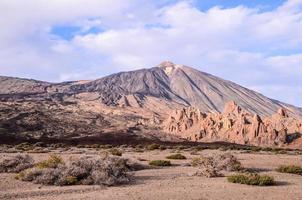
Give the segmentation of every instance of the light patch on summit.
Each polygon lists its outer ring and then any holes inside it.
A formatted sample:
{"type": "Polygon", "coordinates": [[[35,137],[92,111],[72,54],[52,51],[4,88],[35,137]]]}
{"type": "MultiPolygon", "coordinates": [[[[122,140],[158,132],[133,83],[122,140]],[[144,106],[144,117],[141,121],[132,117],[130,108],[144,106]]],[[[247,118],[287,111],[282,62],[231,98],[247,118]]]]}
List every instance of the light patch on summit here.
{"type": "Polygon", "coordinates": [[[169,61],[165,61],[161,63],[157,66],[161,68],[162,68],[166,75],[170,75],[173,71],[175,69],[180,68],[183,66],[181,65],[177,65],[169,61]]]}
{"type": "Polygon", "coordinates": [[[172,72],[174,68],[175,67],[166,67],[163,69],[166,75],[170,75],[172,72]]]}

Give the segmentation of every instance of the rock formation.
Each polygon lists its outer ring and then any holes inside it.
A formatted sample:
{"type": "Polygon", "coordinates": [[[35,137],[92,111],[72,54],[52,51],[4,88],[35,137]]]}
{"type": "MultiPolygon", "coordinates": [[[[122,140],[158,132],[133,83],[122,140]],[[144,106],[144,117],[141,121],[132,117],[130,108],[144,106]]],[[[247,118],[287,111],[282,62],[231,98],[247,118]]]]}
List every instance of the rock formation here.
{"type": "Polygon", "coordinates": [[[193,141],[201,141],[205,142],[216,141],[223,141],[227,142],[252,145],[271,146],[283,146],[290,145],[295,140],[302,136],[302,120],[291,117],[288,115],[286,109],[280,108],[277,113],[263,119],[259,115],[248,112],[244,110],[233,101],[231,101],[225,105],[225,110],[221,113],[203,113],[199,110],[191,107],[185,108],[174,112],[164,121],[163,126],[166,131],[171,133],[193,141]]]}

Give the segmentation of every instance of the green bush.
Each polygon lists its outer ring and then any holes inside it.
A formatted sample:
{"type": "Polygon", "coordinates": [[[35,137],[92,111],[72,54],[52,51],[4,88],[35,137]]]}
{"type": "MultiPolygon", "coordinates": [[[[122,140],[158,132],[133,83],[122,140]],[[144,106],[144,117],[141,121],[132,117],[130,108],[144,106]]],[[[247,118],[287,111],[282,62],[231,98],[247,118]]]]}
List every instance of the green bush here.
{"type": "Polygon", "coordinates": [[[56,155],[50,155],[48,159],[40,162],[36,164],[36,167],[40,169],[49,168],[57,168],[59,164],[64,164],[64,163],[61,157],[56,155]]]}
{"type": "Polygon", "coordinates": [[[135,146],[136,149],[140,149],[144,148],[143,145],[139,144],[135,146]]]}
{"type": "Polygon", "coordinates": [[[197,146],[193,148],[197,151],[201,151],[207,148],[202,146],[201,146],[197,146]]]}
{"type": "Polygon", "coordinates": [[[112,145],[108,144],[104,145],[99,145],[99,148],[106,149],[111,149],[112,147],[112,145]]]}
{"type": "Polygon", "coordinates": [[[110,153],[115,156],[122,156],[122,151],[121,151],[118,149],[114,148],[110,150],[110,153]]]}
{"type": "Polygon", "coordinates": [[[254,152],[260,152],[261,151],[261,147],[252,146],[250,150],[254,152]]]}
{"type": "Polygon", "coordinates": [[[266,186],[274,185],[275,183],[274,178],[270,176],[266,175],[252,174],[234,174],[236,175],[229,176],[227,179],[229,182],[234,183],[244,184],[249,185],[266,186]]]}
{"type": "Polygon", "coordinates": [[[283,165],[279,167],[278,167],[276,171],[278,172],[285,173],[295,174],[302,175],[302,167],[293,165],[283,165]]]}
{"type": "Polygon", "coordinates": [[[27,142],[23,142],[25,143],[21,143],[15,146],[15,149],[25,151],[33,150],[34,148],[35,147],[27,142]]]}
{"type": "Polygon", "coordinates": [[[68,146],[66,144],[62,143],[54,143],[49,145],[51,146],[49,147],[56,148],[65,148],[68,146]]]}
{"type": "Polygon", "coordinates": [[[183,155],[178,153],[177,154],[173,154],[169,156],[165,157],[168,159],[177,159],[182,160],[180,159],[185,159],[187,158],[183,155]]]}
{"type": "Polygon", "coordinates": [[[75,185],[79,182],[78,181],[77,177],[73,176],[69,176],[65,177],[65,178],[64,182],[65,180],[65,184],[63,185],[75,185]]]}
{"type": "Polygon", "coordinates": [[[175,148],[178,150],[184,150],[189,148],[189,147],[184,145],[180,145],[175,148]]]}
{"type": "Polygon", "coordinates": [[[166,150],[167,149],[166,146],[162,145],[160,145],[159,148],[161,150],[166,150]]]}
{"type": "Polygon", "coordinates": [[[100,148],[100,145],[98,144],[93,144],[89,146],[91,147],[90,148],[96,149],[100,148]]]}
{"type": "Polygon", "coordinates": [[[152,160],[154,161],[150,161],[149,164],[149,165],[156,166],[171,166],[171,162],[170,161],[162,160],[152,160]]]}
{"type": "Polygon", "coordinates": [[[140,148],[136,148],[132,151],[139,153],[143,153],[144,151],[144,150],[140,148]]]}
{"type": "Polygon", "coordinates": [[[85,145],[79,144],[75,147],[80,148],[85,148],[85,145]]]}
{"type": "Polygon", "coordinates": [[[160,148],[160,145],[156,144],[151,144],[147,146],[147,150],[155,150],[160,148]]]}

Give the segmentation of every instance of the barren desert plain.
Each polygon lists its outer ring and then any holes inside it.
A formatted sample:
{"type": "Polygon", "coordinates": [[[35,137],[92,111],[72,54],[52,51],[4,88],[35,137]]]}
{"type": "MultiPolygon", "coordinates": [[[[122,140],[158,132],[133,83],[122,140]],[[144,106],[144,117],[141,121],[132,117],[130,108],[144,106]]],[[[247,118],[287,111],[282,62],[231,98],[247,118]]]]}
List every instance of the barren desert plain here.
{"type": "MultiPolygon", "coordinates": [[[[282,173],[275,171],[280,165],[302,165],[301,151],[297,150],[251,149],[232,150],[227,148],[211,149],[188,147],[178,147],[166,149],[135,148],[124,146],[114,148],[123,154],[119,156],[108,155],[113,157],[124,158],[131,162],[141,166],[137,169],[127,173],[131,173],[131,180],[125,184],[111,186],[83,185],[59,186],[50,186],[23,181],[15,179],[17,173],[0,173],[0,199],[33,199],[40,200],[63,199],[67,200],[76,199],[103,199],[109,200],[116,199],[120,200],[129,199],[158,199],[163,200],[172,199],[221,200],[240,200],[244,199],[257,200],[269,199],[274,200],[282,200],[286,199],[297,200],[302,199],[302,175],[282,173]],[[227,177],[235,173],[233,172],[223,171],[222,177],[213,177],[209,178],[195,175],[200,168],[192,166],[192,161],[197,158],[212,156],[218,155],[233,155],[241,164],[244,169],[251,172],[255,172],[261,175],[265,174],[274,178],[275,183],[271,186],[257,186],[232,183],[228,182],[227,177]],[[171,160],[171,166],[164,166],[160,167],[148,165],[151,160],[171,160]],[[177,153],[183,155],[187,159],[167,159],[166,157],[177,153]]],[[[49,148],[27,151],[29,152],[15,150],[7,147],[1,147],[1,160],[11,157],[28,154],[37,163],[47,159],[49,155],[56,155],[62,158],[65,163],[75,158],[88,157],[95,157],[106,153],[110,154],[112,148],[106,149],[85,147],[79,148],[73,147],[49,148]]]]}

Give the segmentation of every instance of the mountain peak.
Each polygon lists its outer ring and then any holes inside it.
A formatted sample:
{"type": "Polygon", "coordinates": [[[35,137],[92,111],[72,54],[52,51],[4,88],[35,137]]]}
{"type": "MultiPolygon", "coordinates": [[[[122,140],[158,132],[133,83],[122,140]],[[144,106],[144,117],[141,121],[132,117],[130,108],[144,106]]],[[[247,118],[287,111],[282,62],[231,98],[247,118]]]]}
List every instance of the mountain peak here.
{"type": "Polygon", "coordinates": [[[175,64],[173,62],[169,61],[165,61],[161,62],[158,66],[160,68],[165,68],[170,67],[174,68],[175,66],[175,64]]]}
{"type": "Polygon", "coordinates": [[[160,63],[157,67],[158,67],[164,70],[164,72],[168,75],[170,75],[175,69],[182,68],[183,66],[183,65],[172,63],[174,62],[168,61],[164,61],[160,63]]]}

